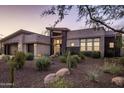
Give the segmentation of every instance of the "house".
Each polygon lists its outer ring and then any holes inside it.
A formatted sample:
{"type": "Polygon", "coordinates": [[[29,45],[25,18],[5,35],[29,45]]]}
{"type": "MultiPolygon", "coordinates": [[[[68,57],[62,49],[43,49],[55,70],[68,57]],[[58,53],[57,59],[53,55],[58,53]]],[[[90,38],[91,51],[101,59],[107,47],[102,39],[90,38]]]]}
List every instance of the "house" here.
{"type": "Polygon", "coordinates": [[[105,57],[113,55],[115,56],[119,56],[123,55],[123,48],[121,45],[119,48],[118,43],[119,42],[123,43],[121,42],[123,41],[122,34],[111,31],[104,31],[106,30],[102,27],[94,28],[83,29],[77,30],[71,30],[67,28],[61,28],[59,27],[55,28],[47,27],[45,28],[50,32],[50,36],[47,36],[24,30],[20,30],[2,39],[1,41],[4,52],[4,54],[11,55],[15,54],[16,51],[22,51],[26,53],[28,53],[29,52],[34,54],[34,56],[38,56],[40,54],[45,54],[50,55],[58,53],[63,54],[67,51],[79,52],[80,51],[91,51],[91,52],[95,51],[100,52],[101,57],[105,57]]]}
{"type": "Polygon", "coordinates": [[[6,55],[13,55],[18,51],[23,51],[25,53],[31,53],[35,55],[33,56],[36,56],[40,54],[49,54],[50,48],[50,40],[49,36],[46,36],[32,32],[21,29],[16,32],[2,39],[1,40],[2,45],[3,49],[3,53],[6,55]]]}

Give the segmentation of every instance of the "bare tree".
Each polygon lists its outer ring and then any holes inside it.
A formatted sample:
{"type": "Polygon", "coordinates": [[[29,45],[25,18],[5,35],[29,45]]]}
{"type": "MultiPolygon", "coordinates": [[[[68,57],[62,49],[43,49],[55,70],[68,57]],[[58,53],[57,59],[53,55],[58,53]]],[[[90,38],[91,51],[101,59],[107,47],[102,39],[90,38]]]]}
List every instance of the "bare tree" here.
{"type": "Polygon", "coordinates": [[[124,6],[122,5],[79,5],[75,6],[71,5],[60,5],[56,6],[51,6],[51,8],[49,10],[43,11],[42,16],[53,15],[57,15],[58,17],[58,19],[56,20],[54,25],[52,26],[54,27],[65,18],[66,15],[69,15],[70,11],[74,9],[75,8],[76,8],[78,12],[77,16],[78,18],[77,20],[79,21],[83,19],[81,18],[85,18],[86,19],[85,23],[87,24],[85,25],[90,25],[95,24],[97,26],[103,26],[113,31],[118,32],[124,33],[124,26],[123,24],[120,28],[116,28],[112,26],[113,22],[120,20],[123,20],[124,18],[124,6]]]}

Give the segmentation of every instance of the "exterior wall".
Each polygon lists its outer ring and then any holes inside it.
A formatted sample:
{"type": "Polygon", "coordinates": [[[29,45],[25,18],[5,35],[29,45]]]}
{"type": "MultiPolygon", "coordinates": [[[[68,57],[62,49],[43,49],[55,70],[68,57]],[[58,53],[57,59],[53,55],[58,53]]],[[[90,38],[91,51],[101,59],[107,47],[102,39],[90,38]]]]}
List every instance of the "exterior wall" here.
{"type": "Polygon", "coordinates": [[[37,55],[42,54],[42,55],[47,54],[45,55],[50,55],[50,46],[49,45],[37,44],[37,55]]]}
{"type": "Polygon", "coordinates": [[[79,47],[80,45],[80,40],[78,39],[73,39],[71,40],[67,40],[67,47],[71,47],[71,43],[74,43],[74,47],[79,47]]]}

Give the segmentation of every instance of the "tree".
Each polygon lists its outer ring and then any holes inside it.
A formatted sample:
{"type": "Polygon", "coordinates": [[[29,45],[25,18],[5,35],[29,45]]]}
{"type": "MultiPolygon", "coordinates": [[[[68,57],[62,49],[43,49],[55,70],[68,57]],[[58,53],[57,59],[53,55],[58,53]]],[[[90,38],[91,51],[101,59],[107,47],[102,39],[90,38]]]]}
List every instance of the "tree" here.
{"type": "Polygon", "coordinates": [[[70,5],[59,5],[57,6],[51,6],[51,8],[45,11],[43,11],[42,16],[53,15],[57,15],[58,17],[58,19],[56,20],[54,25],[52,26],[54,27],[65,18],[66,15],[69,15],[70,11],[74,9],[75,7],[78,11],[78,15],[77,13],[78,19],[79,22],[82,18],[84,18],[87,20],[85,21],[86,25],[88,25],[103,26],[113,31],[118,32],[124,33],[124,26],[122,26],[118,28],[112,27],[113,22],[118,20],[122,20],[124,17],[124,6],[122,5],[76,5],[78,6],[70,5]]]}

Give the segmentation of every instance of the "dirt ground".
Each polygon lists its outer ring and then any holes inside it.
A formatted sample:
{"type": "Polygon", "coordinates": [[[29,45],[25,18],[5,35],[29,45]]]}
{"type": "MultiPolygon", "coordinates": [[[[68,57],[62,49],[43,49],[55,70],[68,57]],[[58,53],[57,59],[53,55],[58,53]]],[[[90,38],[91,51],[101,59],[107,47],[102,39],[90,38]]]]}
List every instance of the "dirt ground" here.
{"type": "MultiPolygon", "coordinates": [[[[67,79],[71,82],[72,82],[74,86],[72,87],[77,88],[109,88],[118,87],[111,83],[112,76],[113,77],[115,76],[101,72],[98,78],[97,82],[93,82],[88,79],[87,73],[91,71],[98,70],[102,67],[103,63],[103,59],[93,59],[89,58],[84,61],[78,64],[77,68],[74,68],[71,73],[71,75],[67,76],[66,79],[67,79]]],[[[42,88],[44,87],[43,80],[46,75],[50,73],[54,73],[60,69],[67,66],[63,63],[59,62],[56,60],[57,61],[53,61],[49,70],[41,72],[37,71],[36,66],[34,61],[27,61],[23,69],[15,71],[15,80],[14,87],[23,88],[42,88]]],[[[0,61],[0,83],[0,87],[8,87],[10,86],[1,85],[3,83],[9,83],[9,76],[8,65],[4,62],[0,61]]]]}

